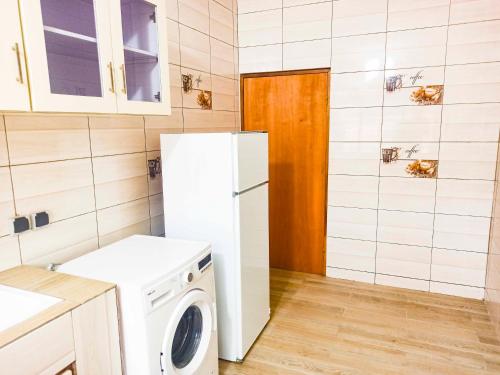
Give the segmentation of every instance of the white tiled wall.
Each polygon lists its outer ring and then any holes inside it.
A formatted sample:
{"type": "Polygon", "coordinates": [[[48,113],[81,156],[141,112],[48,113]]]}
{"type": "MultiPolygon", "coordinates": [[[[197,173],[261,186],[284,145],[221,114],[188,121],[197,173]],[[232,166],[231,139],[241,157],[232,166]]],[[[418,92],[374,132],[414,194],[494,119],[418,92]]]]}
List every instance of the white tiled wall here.
{"type": "Polygon", "coordinates": [[[327,275],[413,289],[483,298],[500,116],[500,7],[498,0],[336,0],[330,1],[294,0],[240,1],[239,8],[240,72],[244,73],[332,67],[331,97],[328,216],[327,275]],[[387,165],[380,161],[380,147],[400,147],[403,153],[414,145],[418,145],[418,159],[440,159],[438,179],[420,179],[409,176],[405,171],[408,159],[387,165]],[[444,85],[444,104],[423,106],[408,100],[415,86],[444,85]],[[404,88],[395,92],[385,91],[385,77],[403,74],[404,88]]]}

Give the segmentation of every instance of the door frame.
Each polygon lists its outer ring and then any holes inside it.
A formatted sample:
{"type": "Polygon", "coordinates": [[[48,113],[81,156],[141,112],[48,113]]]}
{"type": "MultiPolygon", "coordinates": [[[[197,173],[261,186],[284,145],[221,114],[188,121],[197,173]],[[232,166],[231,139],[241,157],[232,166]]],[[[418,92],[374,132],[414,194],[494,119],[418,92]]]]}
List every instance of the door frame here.
{"type": "Polygon", "coordinates": [[[314,74],[327,73],[328,77],[327,105],[328,121],[328,125],[326,151],[324,157],[326,171],[325,186],[325,194],[324,219],[324,235],[323,258],[322,267],[323,271],[323,275],[326,275],[327,263],[327,241],[328,237],[327,232],[328,197],[329,155],[330,133],[330,114],[331,110],[330,107],[331,85],[331,68],[319,68],[317,69],[308,69],[298,70],[280,71],[266,72],[246,73],[240,75],[240,102],[241,122],[241,126],[240,130],[244,131],[244,86],[246,78],[257,78],[283,76],[314,74]]]}

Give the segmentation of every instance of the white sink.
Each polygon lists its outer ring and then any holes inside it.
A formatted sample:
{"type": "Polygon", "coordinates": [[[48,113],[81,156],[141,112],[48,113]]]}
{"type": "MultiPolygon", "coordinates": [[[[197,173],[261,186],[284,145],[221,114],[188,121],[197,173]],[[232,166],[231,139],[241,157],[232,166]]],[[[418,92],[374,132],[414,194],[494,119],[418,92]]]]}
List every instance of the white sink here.
{"type": "Polygon", "coordinates": [[[61,299],[37,293],[22,290],[2,285],[0,285],[0,332],[26,320],[40,312],[61,301],[61,299]]]}

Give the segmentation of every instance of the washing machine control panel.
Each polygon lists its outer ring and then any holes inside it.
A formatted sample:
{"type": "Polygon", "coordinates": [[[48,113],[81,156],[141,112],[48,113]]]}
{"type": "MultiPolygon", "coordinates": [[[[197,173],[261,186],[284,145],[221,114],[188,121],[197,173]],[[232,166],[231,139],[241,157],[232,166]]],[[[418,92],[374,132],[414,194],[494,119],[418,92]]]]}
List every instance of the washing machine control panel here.
{"type": "Polygon", "coordinates": [[[198,267],[199,271],[203,272],[212,262],[212,257],[211,253],[210,253],[201,260],[198,263],[198,267]]]}
{"type": "Polygon", "coordinates": [[[147,312],[150,312],[163,305],[180,293],[187,287],[202,277],[204,272],[211,266],[212,262],[211,252],[209,254],[201,258],[189,267],[180,272],[174,276],[155,283],[145,288],[143,292],[147,312]]]}

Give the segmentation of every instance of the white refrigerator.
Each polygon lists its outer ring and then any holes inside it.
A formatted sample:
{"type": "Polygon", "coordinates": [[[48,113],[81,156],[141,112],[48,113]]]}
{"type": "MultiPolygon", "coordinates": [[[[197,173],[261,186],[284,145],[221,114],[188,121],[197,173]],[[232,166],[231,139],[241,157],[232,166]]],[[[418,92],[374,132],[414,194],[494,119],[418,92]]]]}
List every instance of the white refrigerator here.
{"type": "Polygon", "coordinates": [[[219,339],[219,358],[231,361],[242,361],[250,348],[270,318],[269,265],[268,198],[268,134],[260,132],[241,132],[237,133],[211,133],[167,134],[161,135],[162,167],[166,237],[209,241],[212,245],[216,283],[219,339]]]}

